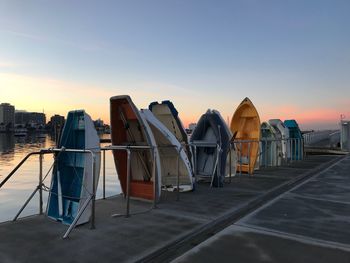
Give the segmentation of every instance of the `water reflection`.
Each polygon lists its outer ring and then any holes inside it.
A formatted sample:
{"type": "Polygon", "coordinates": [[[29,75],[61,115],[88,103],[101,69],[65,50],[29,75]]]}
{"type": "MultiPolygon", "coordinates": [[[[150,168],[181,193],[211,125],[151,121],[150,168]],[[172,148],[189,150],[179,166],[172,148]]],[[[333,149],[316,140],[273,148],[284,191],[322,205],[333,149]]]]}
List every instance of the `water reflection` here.
{"type": "Polygon", "coordinates": [[[14,137],[12,134],[4,133],[0,133],[0,154],[8,153],[13,152],[15,146],[15,142],[14,137]]]}
{"type": "MultiPolygon", "coordinates": [[[[4,221],[11,220],[22,205],[38,184],[39,167],[38,156],[31,156],[16,173],[0,190],[0,222],[4,221]]],[[[22,137],[16,137],[12,134],[0,133],[0,181],[2,181],[21,160],[29,153],[44,148],[54,147],[55,143],[52,136],[48,135],[28,134],[22,137]]],[[[114,195],[120,193],[120,187],[115,168],[113,158],[111,152],[106,152],[106,192],[107,196],[114,195]]],[[[43,170],[44,175],[48,174],[47,178],[44,183],[48,188],[51,183],[51,173],[48,173],[53,163],[53,155],[44,155],[43,170]]],[[[23,216],[34,214],[38,212],[38,197],[36,196],[24,211],[23,216]]],[[[100,181],[97,193],[97,198],[102,198],[102,181],[100,176],[100,181]]],[[[44,193],[44,201],[46,202],[48,193],[44,193]]]]}
{"type": "Polygon", "coordinates": [[[30,152],[38,150],[44,148],[52,147],[56,144],[51,140],[48,135],[42,136],[39,137],[36,133],[31,134],[27,134],[27,136],[16,137],[14,134],[2,133],[0,135],[0,178],[4,175],[5,171],[9,173],[9,168],[14,167],[18,163],[30,152]]]}

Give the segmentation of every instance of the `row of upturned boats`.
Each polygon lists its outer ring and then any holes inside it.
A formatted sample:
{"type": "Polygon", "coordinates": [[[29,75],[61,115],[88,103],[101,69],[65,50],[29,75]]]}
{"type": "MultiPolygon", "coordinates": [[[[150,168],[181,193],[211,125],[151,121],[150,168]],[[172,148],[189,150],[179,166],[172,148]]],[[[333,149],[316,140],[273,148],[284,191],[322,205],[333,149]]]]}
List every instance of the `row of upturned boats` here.
{"type": "MultiPolygon", "coordinates": [[[[194,189],[195,181],[199,179],[208,179],[213,187],[222,187],[226,176],[233,176],[238,171],[252,174],[258,163],[278,166],[287,158],[302,159],[302,137],[298,125],[294,119],[283,122],[277,118],[261,124],[258,112],[251,101],[247,97],[242,101],[234,113],[229,127],[217,110],[209,110],[201,116],[190,138],[186,132],[175,107],[171,101],[152,102],[147,109],[138,109],[129,96],[124,95],[110,98],[111,145],[103,150],[112,150],[116,168],[122,191],[132,197],[150,200],[158,199],[163,190],[174,191],[190,191],[194,189]]],[[[95,191],[97,186],[100,168],[100,154],[101,150],[98,137],[90,117],[84,110],[69,112],[57,147],[64,149],[82,149],[90,152],[75,152],[63,150],[56,155],[52,176],[47,212],[48,216],[66,224],[71,224],[81,208],[95,191]]],[[[79,219],[78,225],[89,221],[91,203],[79,219]]]]}

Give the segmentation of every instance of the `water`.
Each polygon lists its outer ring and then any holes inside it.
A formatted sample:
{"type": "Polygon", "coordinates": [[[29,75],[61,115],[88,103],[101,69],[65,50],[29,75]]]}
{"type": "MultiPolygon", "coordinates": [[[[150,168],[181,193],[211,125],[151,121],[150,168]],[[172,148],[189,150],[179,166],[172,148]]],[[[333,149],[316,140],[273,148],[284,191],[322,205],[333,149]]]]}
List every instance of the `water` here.
{"type": "MultiPolygon", "coordinates": [[[[39,177],[39,155],[34,155],[27,160],[22,166],[0,190],[0,222],[12,220],[13,218],[29,196],[34,191],[38,184],[39,177]]],[[[50,135],[38,136],[38,134],[29,134],[24,137],[16,137],[11,134],[0,133],[0,180],[1,182],[28,153],[44,148],[54,147],[55,143],[50,135]]],[[[120,186],[117,176],[111,151],[106,151],[106,196],[111,196],[121,193],[120,186]]],[[[43,161],[43,176],[47,176],[44,183],[48,188],[51,183],[51,173],[49,171],[53,163],[53,156],[49,154],[44,156],[43,161]]],[[[39,195],[37,193],[24,211],[22,212],[21,217],[37,214],[39,210],[39,195]]],[[[97,192],[97,198],[102,198],[102,155],[101,158],[101,170],[100,179],[97,192]]],[[[44,191],[44,210],[46,207],[48,193],[44,191]]],[[[107,144],[101,144],[102,147],[107,144]]]]}

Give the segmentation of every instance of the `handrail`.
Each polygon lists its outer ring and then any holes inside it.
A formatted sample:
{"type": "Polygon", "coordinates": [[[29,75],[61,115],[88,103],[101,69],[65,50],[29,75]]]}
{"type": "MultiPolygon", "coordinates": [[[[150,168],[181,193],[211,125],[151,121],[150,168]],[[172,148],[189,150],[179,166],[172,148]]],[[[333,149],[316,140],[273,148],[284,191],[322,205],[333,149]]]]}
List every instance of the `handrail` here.
{"type": "MultiPolygon", "coordinates": [[[[38,152],[33,152],[28,154],[11,172],[1,183],[0,189],[4,185],[30,156],[39,154],[41,156],[44,154],[52,154],[58,152],[86,153],[91,154],[92,159],[93,185],[92,184],[93,191],[89,198],[84,203],[82,207],[64,235],[63,238],[67,238],[72,230],[76,225],[82,214],[85,210],[90,201],[92,205],[91,210],[91,229],[95,229],[95,199],[96,195],[95,182],[96,175],[95,174],[95,154],[92,150],[78,149],[67,149],[63,147],[61,148],[52,148],[42,149],[38,152]]],[[[42,160],[40,157],[40,163],[39,184],[35,189],[18,212],[12,221],[16,221],[19,216],[34,196],[38,190],[40,192],[39,213],[42,214],[42,160]]]]}
{"type": "MultiPolygon", "coordinates": [[[[95,183],[95,154],[93,150],[105,153],[105,151],[126,151],[128,157],[127,170],[127,189],[126,200],[127,198],[126,218],[130,215],[129,211],[130,189],[130,182],[131,176],[130,171],[131,151],[145,150],[149,150],[153,151],[153,160],[152,175],[154,178],[154,193],[153,208],[156,208],[157,202],[157,185],[161,182],[158,182],[156,174],[156,148],[171,147],[177,148],[178,153],[177,166],[177,200],[179,200],[179,163],[180,155],[184,145],[193,146],[195,151],[194,158],[194,173],[196,176],[196,147],[212,147],[215,145],[218,149],[217,155],[222,150],[218,144],[203,144],[197,142],[193,142],[188,144],[183,144],[179,147],[176,145],[151,146],[147,145],[111,145],[96,149],[89,150],[81,149],[51,148],[42,149],[39,151],[28,153],[6,177],[0,184],[0,189],[15,173],[26,161],[31,155],[40,155],[40,163],[39,184],[14,219],[15,221],[19,215],[30,201],[37,191],[40,191],[40,214],[42,214],[42,182],[42,155],[47,154],[52,154],[58,152],[78,152],[91,154],[92,158],[93,184],[93,192],[90,197],[83,205],[75,219],[68,229],[64,236],[65,239],[75,226],[77,222],[89,203],[92,202],[91,221],[91,228],[95,228],[95,200],[96,196],[95,183]]],[[[289,138],[291,139],[255,140],[235,140],[230,142],[229,154],[230,162],[230,178],[231,176],[231,148],[236,144],[241,144],[248,143],[248,152],[250,152],[250,144],[253,143],[259,142],[285,141],[289,142],[291,150],[293,149],[292,155],[296,156],[298,151],[299,158],[303,158],[303,139],[299,139],[289,138]]],[[[105,171],[103,171],[103,196],[105,199],[105,171]]],[[[103,154],[103,167],[105,170],[105,154],[103,154]]],[[[241,154],[240,156],[240,164],[242,165],[241,154]]],[[[242,173],[242,166],[240,169],[240,173],[242,173]]],[[[298,160],[295,156],[294,160],[298,160]]],[[[290,160],[293,161],[293,156],[290,160]]]]}
{"type": "Polygon", "coordinates": [[[2,187],[13,175],[23,164],[30,156],[34,155],[45,154],[49,153],[50,152],[40,151],[38,152],[32,152],[26,155],[18,165],[7,175],[3,181],[1,181],[0,186],[1,189],[2,187]]]}

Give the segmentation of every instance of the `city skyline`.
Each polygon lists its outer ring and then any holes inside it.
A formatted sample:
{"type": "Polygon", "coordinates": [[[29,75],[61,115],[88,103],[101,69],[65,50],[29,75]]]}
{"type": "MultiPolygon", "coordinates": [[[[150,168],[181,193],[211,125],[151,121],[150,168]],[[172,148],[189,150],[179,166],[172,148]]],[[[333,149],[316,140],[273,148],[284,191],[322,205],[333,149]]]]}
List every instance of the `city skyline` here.
{"type": "Polygon", "coordinates": [[[197,122],[200,116],[209,108],[220,110],[225,120],[230,119],[239,103],[248,96],[255,105],[262,121],[273,118],[296,119],[303,129],[317,129],[338,128],[341,114],[350,120],[350,90],[348,86],[350,79],[350,37],[348,30],[350,19],[348,12],[350,5],[347,1],[271,1],[223,1],[216,3],[209,1],[163,1],[131,2],[107,1],[102,4],[96,2],[70,1],[51,2],[41,1],[0,1],[0,72],[1,102],[9,102],[19,109],[40,112],[44,109],[48,118],[56,113],[65,116],[69,110],[84,109],[95,119],[100,118],[109,124],[109,97],[128,93],[139,108],[147,108],[151,101],[172,100],[186,126],[192,122],[197,122]]]}

